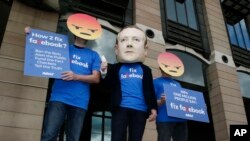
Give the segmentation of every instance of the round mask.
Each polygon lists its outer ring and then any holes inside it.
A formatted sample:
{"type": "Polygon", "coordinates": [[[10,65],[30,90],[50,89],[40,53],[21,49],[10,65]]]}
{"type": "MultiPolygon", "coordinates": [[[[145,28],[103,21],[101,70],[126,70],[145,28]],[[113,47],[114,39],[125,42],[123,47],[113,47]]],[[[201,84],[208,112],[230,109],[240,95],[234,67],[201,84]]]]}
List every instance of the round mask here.
{"type": "Polygon", "coordinates": [[[70,31],[76,36],[87,40],[93,40],[99,38],[102,32],[102,29],[100,25],[94,17],[85,14],[77,13],[79,14],[74,14],[68,17],[67,22],[67,26],[70,31]]]}
{"type": "Polygon", "coordinates": [[[184,66],[181,60],[174,54],[167,52],[163,52],[165,53],[161,53],[158,57],[158,63],[161,69],[166,73],[172,76],[176,77],[181,76],[184,72],[184,66]]]}
{"type": "Polygon", "coordinates": [[[144,32],[136,28],[132,27],[131,28],[127,28],[122,30],[118,35],[118,41],[115,50],[115,52],[117,56],[117,60],[120,62],[124,63],[128,63],[143,62],[147,53],[147,50],[145,46],[145,36],[144,32]]]}

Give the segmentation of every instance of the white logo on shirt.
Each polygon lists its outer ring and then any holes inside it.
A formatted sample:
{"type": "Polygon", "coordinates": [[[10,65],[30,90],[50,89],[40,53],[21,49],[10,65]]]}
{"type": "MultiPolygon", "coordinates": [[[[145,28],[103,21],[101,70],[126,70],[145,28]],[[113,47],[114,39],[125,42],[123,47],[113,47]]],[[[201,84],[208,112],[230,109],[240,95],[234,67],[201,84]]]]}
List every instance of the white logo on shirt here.
{"type": "Polygon", "coordinates": [[[81,66],[85,68],[88,68],[89,66],[87,62],[83,63],[85,62],[80,62],[81,57],[77,55],[76,56],[74,53],[73,58],[71,61],[72,64],[75,64],[81,66]]]}
{"type": "Polygon", "coordinates": [[[121,79],[132,78],[137,78],[142,79],[143,77],[143,75],[136,74],[137,70],[133,68],[129,68],[129,73],[121,74],[121,79]]]}

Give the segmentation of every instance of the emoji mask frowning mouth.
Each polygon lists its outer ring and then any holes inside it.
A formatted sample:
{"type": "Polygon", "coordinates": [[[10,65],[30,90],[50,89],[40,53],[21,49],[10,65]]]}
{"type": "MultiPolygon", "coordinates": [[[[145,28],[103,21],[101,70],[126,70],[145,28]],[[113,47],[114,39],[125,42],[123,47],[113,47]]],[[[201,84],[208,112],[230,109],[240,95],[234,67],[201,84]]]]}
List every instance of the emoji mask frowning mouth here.
{"type": "Polygon", "coordinates": [[[91,36],[92,35],[87,33],[81,32],[79,33],[83,35],[91,36]]]}
{"type": "Polygon", "coordinates": [[[177,71],[171,70],[168,71],[170,72],[177,73],[177,71]]]}

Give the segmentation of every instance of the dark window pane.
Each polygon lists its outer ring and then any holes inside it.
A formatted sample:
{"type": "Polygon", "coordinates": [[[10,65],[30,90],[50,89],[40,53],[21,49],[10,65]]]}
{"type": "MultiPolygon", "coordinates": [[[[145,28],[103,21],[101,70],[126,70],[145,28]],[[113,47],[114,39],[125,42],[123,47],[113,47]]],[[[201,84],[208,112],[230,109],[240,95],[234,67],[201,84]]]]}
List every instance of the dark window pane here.
{"type": "Polygon", "coordinates": [[[248,32],[246,27],[245,20],[241,20],[240,23],[243,34],[243,36],[245,43],[247,49],[250,50],[250,40],[248,32]]]}
{"type": "Polygon", "coordinates": [[[228,24],[227,23],[227,27],[229,34],[231,44],[238,46],[238,45],[235,32],[234,29],[234,27],[228,24]]]}
{"type": "Polygon", "coordinates": [[[12,3],[12,0],[8,0],[10,1],[0,1],[0,18],[1,16],[0,25],[0,46],[4,35],[5,30],[9,15],[12,3]]]}
{"type": "Polygon", "coordinates": [[[166,0],[167,2],[166,3],[167,17],[168,19],[173,21],[177,21],[176,14],[175,4],[174,0],[166,0]]]}
{"type": "Polygon", "coordinates": [[[239,47],[244,48],[245,48],[244,42],[242,34],[242,31],[239,23],[238,22],[235,26],[235,29],[237,37],[239,47]]]}
{"type": "Polygon", "coordinates": [[[178,2],[176,2],[177,15],[178,23],[182,24],[187,26],[187,19],[186,14],[185,7],[184,3],[182,4],[178,2]]]}
{"type": "Polygon", "coordinates": [[[104,141],[111,141],[111,118],[107,118],[105,119],[104,132],[104,141]]]}
{"type": "Polygon", "coordinates": [[[94,112],[92,118],[92,122],[91,137],[91,141],[111,141],[111,116],[110,112],[94,112]],[[104,130],[102,129],[102,125],[104,125],[104,130]],[[96,116],[94,115],[98,115],[98,117],[96,116]]]}
{"type": "Polygon", "coordinates": [[[188,23],[190,28],[198,30],[197,29],[196,14],[195,13],[193,0],[186,0],[186,5],[187,13],[188,23]]]}

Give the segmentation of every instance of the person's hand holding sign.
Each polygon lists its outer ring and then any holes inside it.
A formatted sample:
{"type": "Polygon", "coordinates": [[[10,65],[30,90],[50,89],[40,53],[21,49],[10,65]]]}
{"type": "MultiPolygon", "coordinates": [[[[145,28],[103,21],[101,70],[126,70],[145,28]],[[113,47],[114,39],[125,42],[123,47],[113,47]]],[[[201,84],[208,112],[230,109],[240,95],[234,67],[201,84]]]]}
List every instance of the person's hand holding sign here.
{"type": "Polygon", "coordinates": [[[62,79],[68,81],[73,80],[77,80],[77,75],[75,74],[71,71],[66,71],[62,73],[62,79]]]}
{"type": "Polygon", "coordinates": [[[166,101],[166,94],[162,93],[160,99],[158,100],[157,101],[158,106],[162,106],[166,101]]]}
{"type": "Polygon", "coordinates": [[[24,30],[26,34],[29,34],[31,31],[31,29],[28,25],[27,28],[26,26],[24,30]]]}

